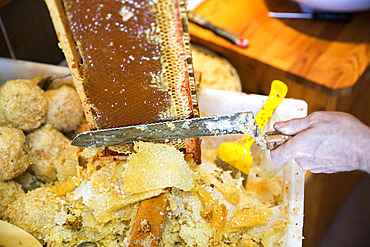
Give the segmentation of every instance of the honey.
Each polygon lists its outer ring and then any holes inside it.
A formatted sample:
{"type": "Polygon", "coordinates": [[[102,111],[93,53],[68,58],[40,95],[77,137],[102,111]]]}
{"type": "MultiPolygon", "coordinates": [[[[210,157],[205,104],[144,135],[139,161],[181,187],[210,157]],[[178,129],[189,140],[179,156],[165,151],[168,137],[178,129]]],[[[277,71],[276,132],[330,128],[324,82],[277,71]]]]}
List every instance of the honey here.
{"type": "Polygon", "coordinates": [[[68,22],[82,59],[84,77],[83,86],[94,118],[95,124],[98,129],[156,122],[182,118],[188,118],[193,116],[193,103],[191,97],[191,87],[189,83],[189,70],[187,61],[189,56],[186,51],[184,35],[182,27],[181,15],[177,7],[179,3],[175,1],[136,0],[120,1],[100,0],[96,1],[78,0],[63,0],[68,22]]]}
{"type": "Polygon", "coordinates": [[[111,1],[103,0],[99,1],[71,0],[64,0],[68,20],[83,61],[84,73],[84,88],[93,110],[93,114],[98,128],[118,127],[124,125],[131,125],[158,121],[162,113],[170,106],[170,98],[166,90],[153,86],[153,77],[159,76],[162,72],[160,48],[158,43],[152,41],[157,39],[156,34],[152,32],[156,25],[156,14],[152,11],[154,2],[118,1],[111,1]],[[148,36],[151,42],[147,42],[148,36]]]}

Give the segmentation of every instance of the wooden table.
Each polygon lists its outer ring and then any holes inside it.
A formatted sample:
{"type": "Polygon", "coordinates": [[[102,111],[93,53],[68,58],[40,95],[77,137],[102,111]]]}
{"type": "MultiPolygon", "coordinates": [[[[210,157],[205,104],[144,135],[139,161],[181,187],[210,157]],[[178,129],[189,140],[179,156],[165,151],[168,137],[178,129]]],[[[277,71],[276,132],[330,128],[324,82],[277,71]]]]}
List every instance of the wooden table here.
{"type": "MultiPolygon", "coordinates": [[[[250,47],[246,49],[239,48],[210,32],[190,23],[192,41],[214,50],[225,57],[236,67],[242,82],[243,91],[249,93],[268,94],[270,84],[273,79],[280,79],[287,83],[289,88],[288,97],[296,98],[305,100],[309,106],[309,112],[320,110],[337,110],[351,113],[367,124],[370,125],[370,12],[366,12],[354,14],[350,22],[345,23],[324,21],[284,19],[274,19],[267,16],[268,11],[296,12],[300,10],[297,5],[287,0],[208,0],[196,8],[195,12],[209,20],[214,24],[249,39],[250,47]]],[[[312,175],[306,180],[305,197],[305,218],[304,235],[306,239],[303,243],[305,247],[317,246],[332,221],[358,181],[361,175],[357,172],[331,175],[312,175]]]]}

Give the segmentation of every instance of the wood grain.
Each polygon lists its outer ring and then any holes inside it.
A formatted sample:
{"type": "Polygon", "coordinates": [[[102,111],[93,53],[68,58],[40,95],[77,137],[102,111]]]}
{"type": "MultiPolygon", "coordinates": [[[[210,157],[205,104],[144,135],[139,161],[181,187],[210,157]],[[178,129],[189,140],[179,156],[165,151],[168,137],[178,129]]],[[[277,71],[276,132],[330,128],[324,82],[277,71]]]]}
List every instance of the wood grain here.
{"type": "Polygon", "coordinates": [[[250,47],[246,49],[239,48],[218,37],[212,33],[194,25],[189,26],[194,41],[203,40],[211,43],[222,53],[230,50],[280,70],[303,78],[307,81],[308,85],[319,86],[330,91],[334,95],[344,95],[348,93],[347,88],[353,86],[368,67],[370,62],[370,23],[369,12],[355,14],[350,22],[346,23],[331,22],[327,21],[275,19],[267,16],[268,11],[274,11],[275,5],[285,5],[289,11],[296,11],[296,7],[285,0],[266,1],[258,0],[248,0],[244,1],[232,0],[219,1],[215,0],[208,0],[198,7],[195,11],[217,25],[249,39],[250,47]]]}

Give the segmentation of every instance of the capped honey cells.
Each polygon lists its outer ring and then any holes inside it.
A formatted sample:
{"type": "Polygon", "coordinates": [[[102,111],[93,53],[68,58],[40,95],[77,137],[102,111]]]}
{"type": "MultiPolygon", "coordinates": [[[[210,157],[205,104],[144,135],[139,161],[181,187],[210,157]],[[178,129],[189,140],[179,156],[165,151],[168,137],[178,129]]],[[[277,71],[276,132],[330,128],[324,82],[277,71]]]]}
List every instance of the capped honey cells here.
{"type": "Polygon", "coordinates": [[[115,127],[183,118],[193,117],[193,103],[191,97],[191,80],[187,60],[189,56],[185,46],[188,40],[184,35],[181,17],[184,13],[179,13],[178,1],[157,1],[153,0],[141,1],[115,1],[101,0],[97,1],[77,0],[63,0],[68,21],[83,62],[83,85],[97,128],[115,127]]]}

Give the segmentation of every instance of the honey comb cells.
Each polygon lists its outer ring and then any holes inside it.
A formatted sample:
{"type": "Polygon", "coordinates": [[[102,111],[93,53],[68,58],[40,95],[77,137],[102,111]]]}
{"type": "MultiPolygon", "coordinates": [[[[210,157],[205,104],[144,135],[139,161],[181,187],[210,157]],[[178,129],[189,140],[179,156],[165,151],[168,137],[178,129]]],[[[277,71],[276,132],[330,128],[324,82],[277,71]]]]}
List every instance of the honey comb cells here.
{"type": "Polygon", "coordinates": [[[111,1],[105,0],[91,1],[63,0],[71,29],[83,61],[84,75],[83,86],[91,108],[97,129],[177,119],[187,118],[193,115],[187,64],[187,56],[184,43],[181,18],[177,7],[178,1],[111,1]]]}
{"type": "MultiPolygon", "coordinates": [[[[82,59],[81,80],[77,80],[77,89],[82,89],[83,94],[79,93],[82,102],[87,102],[83,105],[91,129],[100,129],[188,118],[198,116],[196,92],[190,50],[190,36],[187,29],[187,20],[185,4],[184,0],[123,0],[119,1],[101,0],[92,1],[82,0],[62,0],[68,25],[82,59]]],[[[178,141],[174,144],[179,148],[186,146],[183,141],[178,141]]],[[[125,147],[115,148],[117,152],[127,152],[125,147]]]]}

